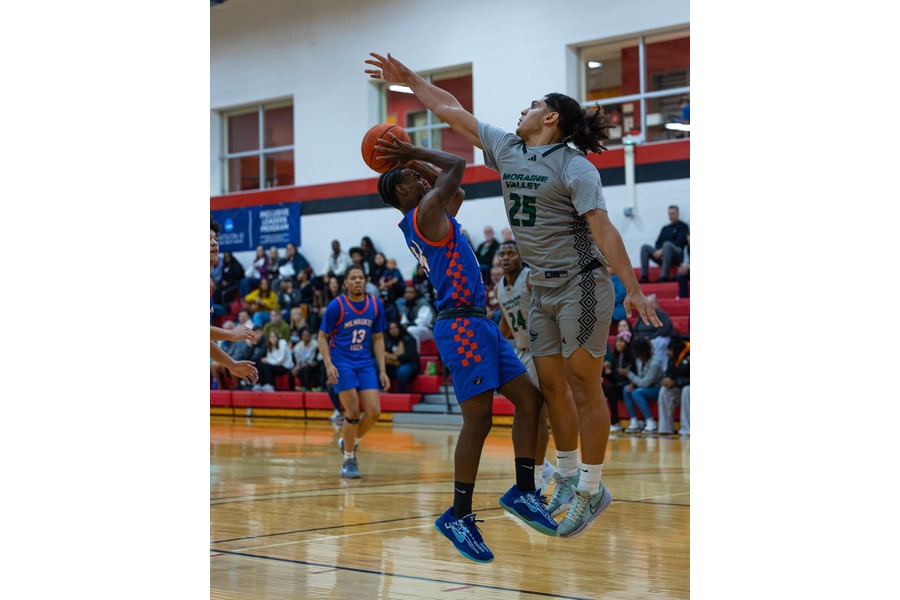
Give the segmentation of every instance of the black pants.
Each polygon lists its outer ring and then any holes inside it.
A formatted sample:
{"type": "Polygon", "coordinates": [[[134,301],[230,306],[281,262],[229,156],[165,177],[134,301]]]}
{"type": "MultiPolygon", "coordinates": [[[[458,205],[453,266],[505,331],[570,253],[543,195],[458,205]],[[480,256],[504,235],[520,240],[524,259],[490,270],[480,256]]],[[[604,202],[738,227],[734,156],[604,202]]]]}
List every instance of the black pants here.
{"type": "Polygon", "coordinates": [[[619,424],[618,406],[618,402],[624,398],[623,393],[624,385],[620,384],[609,384],[604,382],[602,385],[604,393],[606,397],[610,414],[610,420],[611,424],[619,424]]]}
{"type": "Polygon", "coordinates": [[[262,370],[259,385],[271,384],[274,388],[276,377],[285,374],[289,374],[289,389],[293,391],[294,385],[294,378],[289,369],[279,365],[272,365],[268,363],[260,363],[262,370]]]}

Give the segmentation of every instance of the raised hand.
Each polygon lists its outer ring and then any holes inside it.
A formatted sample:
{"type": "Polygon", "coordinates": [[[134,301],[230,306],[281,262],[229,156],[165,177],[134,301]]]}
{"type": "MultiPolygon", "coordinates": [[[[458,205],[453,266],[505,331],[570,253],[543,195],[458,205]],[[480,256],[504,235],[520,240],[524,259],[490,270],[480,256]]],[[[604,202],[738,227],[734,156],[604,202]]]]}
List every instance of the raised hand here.
{"type": "Polygon", "coordinates": [[[255,364],[251,361],[237,361],[234,366],[229,369],[232,374],[250,384],[255,384],[258,380],[258,372],[255,364]]]}
{"type": "Polygon", "coordinates": [[[390,83],[401,83],[405,82],[405,74],[411,71],[399,61],[393,58],[389,52],[386,58],[375,53],[369,53],[375,59],[369,59],[364,62],[377,68],[375,69],[366,69],[364,72],[374,79],[381,79],[390,83]]]}

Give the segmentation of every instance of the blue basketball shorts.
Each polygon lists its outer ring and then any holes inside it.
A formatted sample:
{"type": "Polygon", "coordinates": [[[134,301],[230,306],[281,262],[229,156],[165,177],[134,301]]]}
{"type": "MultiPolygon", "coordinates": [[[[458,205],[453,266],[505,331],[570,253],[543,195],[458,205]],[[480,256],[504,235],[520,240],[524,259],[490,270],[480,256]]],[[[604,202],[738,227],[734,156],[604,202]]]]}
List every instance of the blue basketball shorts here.
{"type": "Polygon", "coordinates": [[[434,337],[442,362],[450,369],[453,386],[457,400],[461,402],[476,395],[499,388],[526,371],[522,363],[515,353],[508,341],[503,338],[497,325],[493,320],[485,318],[458,317],[454,319],[443,319],[435,322],[434,337]]]}
{"type": "Polygon", "coordinates": [[[338,378],[337,382],[334,386],[334,391],[337,393],[355,388],[361,390],[373,389],[377,390],[381,388],[375,364],[373,362],[364,366],[334,363],[338,371],[338,378]]]}

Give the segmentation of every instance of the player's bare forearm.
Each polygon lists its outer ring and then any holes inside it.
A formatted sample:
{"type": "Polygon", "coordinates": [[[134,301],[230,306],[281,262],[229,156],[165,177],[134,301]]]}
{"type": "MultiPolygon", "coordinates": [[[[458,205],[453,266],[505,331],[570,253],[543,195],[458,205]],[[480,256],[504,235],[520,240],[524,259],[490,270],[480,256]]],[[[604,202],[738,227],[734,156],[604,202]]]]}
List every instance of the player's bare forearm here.
{"type": "Polygon", "coordinates": [[[482,148],[478,132],[478,125],[477,120],[472,114],[462,107],[461,103],[450,93],[430,83],[388,53],[387,58],[375,53],[369,53],[373,58],[364,62],[378,68],[364,71],[371,77],[389,82],[404,84],[408,86],[425,106],[442,120],[450,125],[453,130],[465,138],[478,148],[482,148]]]}
{"type": "Polygon", "coordinates": [[[235,364],[235,362],[228,354],[212,341],[210,342],[211,354],[211,359],[225,367],[231,369],[235,364]]]}
{"type": "Polygon", "coordinates": [[[376,334],[373,334],[373,347],[379,370],[379,373],[386,373],[385,358],[385,346],[383,336],[380,332],[376,334]]]}
{"type": "Polygon", "coordinates": [[[329,369],[332,365],[330,354],[330,349],[328,345],[328,336],[320,330],[317,336],[317,343],[324,365],[329,369]]]}
{"type": "Polygon", "coordinates": [[[210,341],[222,341],[229,340],[230,336],[229,331],[215,326],[210,326],[210,341]]]}

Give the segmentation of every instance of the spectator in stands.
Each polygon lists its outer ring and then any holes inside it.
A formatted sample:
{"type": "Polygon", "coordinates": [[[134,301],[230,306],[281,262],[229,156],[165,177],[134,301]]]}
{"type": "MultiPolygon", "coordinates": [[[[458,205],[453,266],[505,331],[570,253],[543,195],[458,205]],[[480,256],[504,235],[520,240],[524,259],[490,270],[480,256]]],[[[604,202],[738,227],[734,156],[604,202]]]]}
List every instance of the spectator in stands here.
{"type": "Polygon", "coordinates": [[[270,332],[274,331],[279,338],[289,342],[290,338],[290,325],[282,318],[282,314],[280,310],[276,309],[271,311],[269,321],[263,326],[262,331],[264,337],[268,336],[270,332]]]}
{"type": "Polygon", "coordinates": [[[217,290],[217,303],[224,305],[228,304],[235,300],[240,290],[241,281],[245,275],[245,270],[242,264],[235,258],[231,252],[224,252],[222,255],[222,275],[220,284],[217,290]]]}
{"type": "Polygon", "coordinates": [[[253,361],[260,375],[260,379],[252,388],[243,381],[239,382],[237,389],[243,390],[256,389],[260,389],[261,387],[263,372],[261,358],[265,356],[267,352],[267,339],[262,333],[262,328],[254,324],[253,330],[257,338],[257,343],[252,348],[252,353],[249,360],[253,361]]]}
{"type": "Polygon", "coordinates": [[[689,298],[690,265],[689,255],[690,251],[690,234],[687,237],[687,244],[685,248],[684,262],[678,267],[676,278],[679,290],[678,295],[679,298],[689,298]]]}
{"type": "Polygon", "coordinates": [[[371,262],[371,266],[369,278],[368,280],[373,283],[378,287],[380,293],[382,289],[380,283],[383,276],[387,268],[387,260],[384,254],[380,252],[376,252],[373,256],[371,262]]]}
{"type": "Polygon", "coordinates": [[[303,328],[299,334],[299,338],[292,349],[294,365],[291,371],[295,382],[295,391],[307,391],[319,386],[319,372],[320,368],[318,354],[318,345],[311,332],[308,328],[303,328]]]}
{"type": "Polygon", "coordinates": [[[285,248],[285,255],[280,260],[278,264],[277,273],[273,282],[273,288],[277,289],[280,281],[287,279],[293,280],[298,273],[310,266],[307,260],[298,252],[295,244],[288,242],[285,248]]]}
{"type": "Polygon", "coordinates": [[[669,342],[671,336],[675,335],[675,330],[671,319],[666,311],[660,307],[657,294],[651,294],[646,297],[655,311],[658,318],[662,324],[660,327],[654,327],[650,324],[644,323],[641,319],[637,319],[633,327],[633,333],[635,337],[644,337],[650,340],[655,355],[659,357],[666,357],[661,360],[663,369],[665,369],[667,362],[667,350],[669,342]]]}
{"type": "Polygon", "coordinates": [[[490,226],[484,227],[484,239],[477,247],[475,251],[476,257],[480,266],[484,283],[487,284],[490,280],[490,272],[495,254],[499,247],[499,243],[494,236],[494,229],[490,226]]]}
{"type": "Polygon", "coordinates": [[[364,258],[364,254],[362,249],[358,247],[354,247],[349,250],[352,263],[362,267],[366,281],[365,284],[365,293],[380,297],[378,286],[372,282],[371,274],[375,264],[369,261],[364,258]]]}
{"type": "Polygon", "coordinates": [[[507,227],[503,229],[502,228],[501,235],[503,242],[512,241],[514,240],[512,230],[508,227],[507,227]]]}
{"type": "Polygon", "coordinates": [[[265,250],[261,244],[256,247],[256,254],[254,260],[246,269],[244,279],[240,282],[239,292],[242,298],[246,297],[251,291],[257,287],[262,279],[267,279],[269,265],[265,250]]]}
{"type": "Polygon", "coordinates": [[[373,242],[369,236],[362,236],[359,247],[362,251],[364,260],[371,264],[370,266],[374,265],[374,258],[377,251],[373,242]]]}
{"type": "Polygon", "coordinates": [[[278,296],[271,288],[271,284],[268,279],[264,278],[259,281],[259,287],[245,296],[244,300],[247,307],[252,315],[253,321],[257,326],[261,327],[269,321],[271,311],[276,311],[280,310],[278,296]]]}
{"type": "Polygon", "coordinates": [[[635,359],[631,347],[631,340],[632,334],[628,331],[624,331],[617,334],[612,350],[607,356],[603,366],[603,390],[607,400],[610,412],[610,432],[618,432],[622,430],[619,420],[618,407],[618,402],[624,399],[624,388],[631,382],[622,374],[623,370],[632,371],[635,367],[635,359]]]}
{"type": "Polygon", "coordinates": [[[315,289],[312,281],[313,277],[313,272],[311,267],[304,268],[296,275],[294,287],[299,291],[301,307],[303,305],[312,306],[314,299],[314,291],[315,289]]]}
{"type": "Polygon", "coordinates": [[[654,355],[649,339],[641,337],[634,337],[632,347],[635,359],[635,370],[619,369],[618,373],[628,379],[629,383],[624,387],[623,396],[630,419],[629,427],[624,432],[629,433],[637,433],[642,431],[646,433],[656,432],[658,423],[653,419],[649,406],[649,401],[658,399],[663,370],[660,358],[654,355]],[[636,403],[645,421],[644,425],[640,424],[635,411],[636,403]]]}
{"type": "Polygon", "coordinates": [[[245,308],[241,308],[238,313],[237,318],[237,324],[242,325],[248,328],[253,329],[255,325],[252,320],[249,310],[245,308]]]}
{"type": "MultiPolygon", "coordinates": [[[[385,261],[385,269],[378,283],[380,291],[387,291],[389,298],[391,302],[396,302],[398,298],[402,298],[405,291],[406,285],[402,272],[398,268],[396,259],[390,258],[385,261]]],[[[384,297],[382,294],[382,301],[385,302],[384,297]]]]}
{"type": "MultiPolygon", "coordinates": [[[[224,352],[236,362],[250,360],[252,356],[253,345],[245,340],[234,341],[226,340],[216,342],[224,352]]],[[[230,371],[224,366],[211,360],[210,367],[210,372],[218,390],[225,389],[224,377],[226,374],[235,382],[233,389],[237,387],[237,379],[231,376],[230,371]]],[[[234,323],[230,320],[223,322],[222,329],[230,330],[234,328],[234,323]]]]}
{"type": "Polygon", "coordinates": [[[388,377],[397,381],[399,393],[405,393],[412,382],[420,372],[419,355],[415,339],[397,322],[389,322],[387,333],[385,337],[385,352],[386,372],[388,377]]]}
{"type": "Polygon", "coordinates": [[[684,249],[687,244],[687,237],[689,233],[689,225],[679,220],[679,209],[675,204],[668,207],[669,223],[662,228],[654,246],[646,244],[641,247],[640,283],[648,283],[649,265],[651,260],[661,266],[659,282],[669,282],[669,272],[671,267],[680,265],[683,259],[684,249]]]}
{"type": "Polygon", "coordinates": [[[288,324],[290,332],[290,342],[293,344],[297,344],[300,340],[302,331],[310,328],[304,314],[303,309],[299,306],[291,308],[288,324]]]}
{"type": "Polygon", "coordinates": [[[281,261],[281,259],[278,248],[275,246],[271,246],[268,251],[267,257],[268,261],[268,268],[267,277],[273,284],[273,289],[277,289],[274,283],[279,278],[278,271],[278,267],[281,261]]]}
{"type": "Polygon", "coordinates": [[[486,307],[488,311],[488,317],[494,320],[498,325],[503,317],[498,298],[496,289],[503,277],[503,269],[499,266],[493,266],[490,271],[490,280],[485,284],[486,300],[486,307]]]}
{"type": "Polygon", "coordinates": [[[323,271],[326,279],[333,276],[338,278],[339,284],[343,279],[344,274],[347,268],[352,264],[352,260],[347,252],[341,250],[340,242],[336,239],[332,241],[332,252],[328,257],[326,264],[323,271]]]}
{"type": "Polygon", "coordinates": [[[674,434],[674,408],[676,404],[681,404],[679,435],[690,435],[690,403],[689,399],[690,377],[690,343],[679,337],[673,337],[670,342],[668,353],[669,360],[666,372],[661,381],[661,388],[658,399],[659,434],[674,434]]]}
{"type": "Polygon", "coordinates": [[[293,365],[293,356],[286,340],[280,337],[275,330],[271,330],[263,336],[267,342],[267,351],[265,356],[261,357],[260,379],[262,383],[259,388],[264,391],[274,391],[275,378],[284,374],[289,374],[289,389],[293,389],[294,385],[293,376],[291,372],[293,365]]]}
{"type": "Polygon", "coordinates": [[[416,351],[421,354],[421,342],[433,339],[433,330],[436,314],[430,299],[422,296],[414,286],[408,286],[405,291],[405,302],[406,310],[401,316],[401,324],[416,341],[416,351]]]}
{"type": "MultiPolygon", "coordinates": [[[[435,295],[435,291],[433,286],[428,278],[424,268],[420,263],[416,263],[416,272],[412,279],[412,283],[417,292],[420,297],[425,298],[430,302],[434,302],[435,295]]],[[[406,292],[404,292],[405,298],[406,296],[406,292]]]]}
{"type": "Polygon", "coordinates": [[[618,321],[616,325],[617,330],[613,333],[618,334],[627,331],[634,337],[634,333],[633,328],[631,324],[626,317],[618,321]]]}
{"type": "Polygon", "coordinates": [[[301,296],[299,290],[294,290],[294,280],[291,278],[283,278],[279,284],[278,299],[283,319],[289,319],[291,309],[301,306],[301,296]]]}

